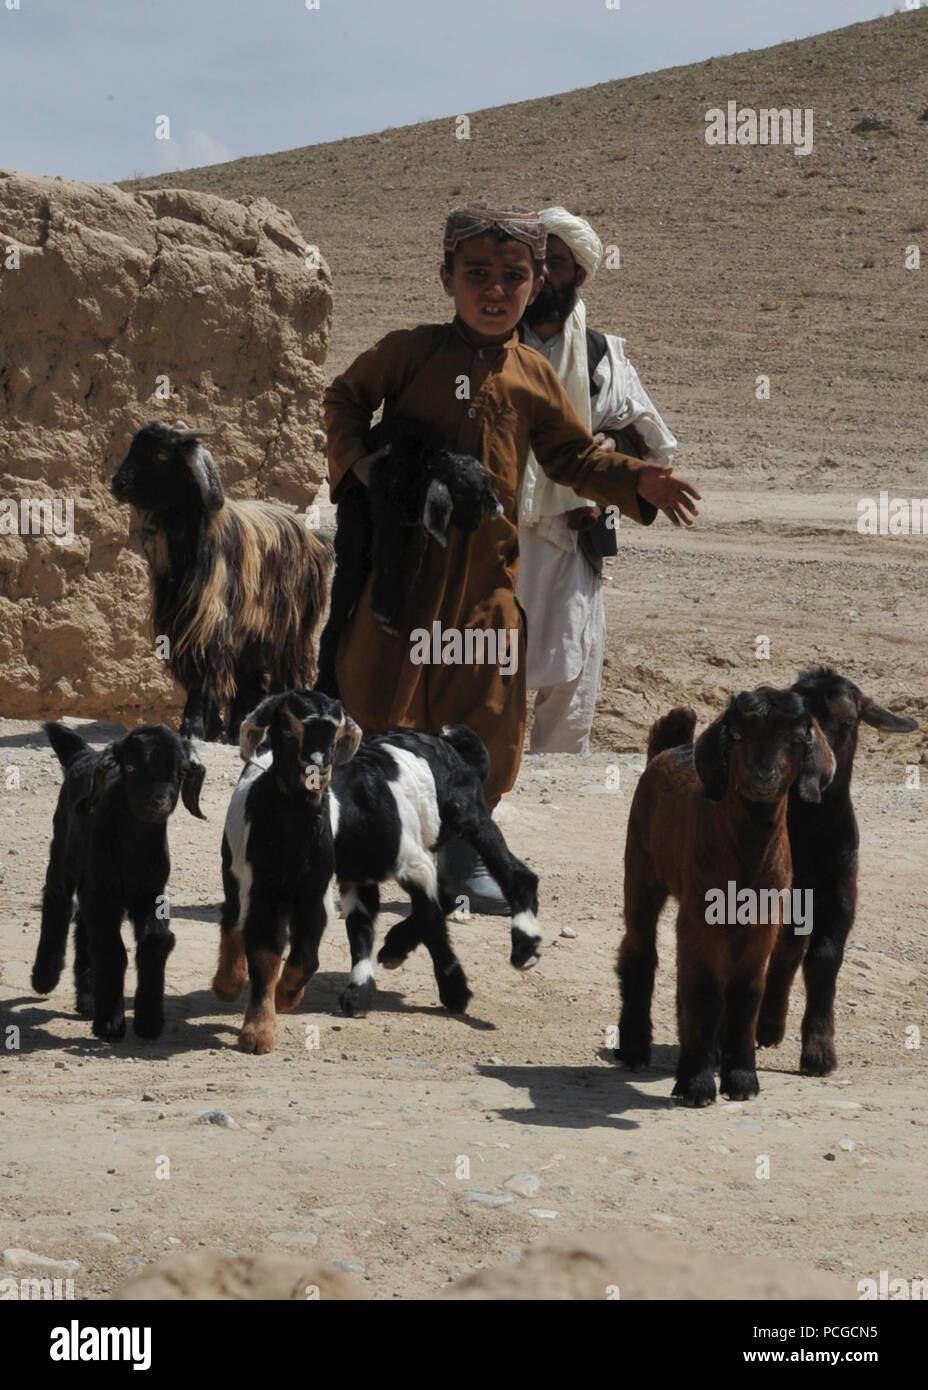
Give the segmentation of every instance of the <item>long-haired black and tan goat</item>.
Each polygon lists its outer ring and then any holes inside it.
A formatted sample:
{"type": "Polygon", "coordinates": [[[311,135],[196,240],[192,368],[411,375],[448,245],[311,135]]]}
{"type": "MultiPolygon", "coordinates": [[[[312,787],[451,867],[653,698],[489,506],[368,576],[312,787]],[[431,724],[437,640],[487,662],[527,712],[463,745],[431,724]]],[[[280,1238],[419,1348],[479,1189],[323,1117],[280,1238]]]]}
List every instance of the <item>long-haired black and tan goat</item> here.
{"type": "Polygon", "coordinates": [[[791,789],[787,816],[795,888],[813,894],[814,918],[811,934],[798,935],[782,929],[769,964],[756,1038],[760,1046],[777,1046],[783,1039],[792,980],[801,961],[807,998],[801,1030],[800,1072],[821,1077],[833,1071],[837,1064],[834,1041],[834,1006],[837,977],[856,912],[859,834],[850,791],[859,726],[863,722],[883,732],[902,733],[916,731],[918,721],[889,712],[831,668],[821,667],[803,672],[793,687],[821,727],[837,759],[835,776],[818,803],[807,803],[791,789]]]}
{"type": "Polygon", "coordinates": [[[133,506],[141,516],[142,541],[151,571],[154,635],[168,637],[171,672],[188,693],[181,723],[182,736],[218,738],[225,710],[227,738],[236,741],[241,719],[267,692],[312,684],[316,675],[316,637],[325,612],[332,561],[331,546],[309,530],[297,514],[269,501],[226,499],[212,459],[198,437],[209,432],[150,422],[137,432],[111,484],[114,497],[133,506]]]}
{"type": "Polygon", "coordinates": [[[625,861],[625,932],[617,964],[622,1002],[617,1056],[633,1069],[649,1064],[652,1034],[650,1010],[656,964],[656,922],[669,894],[677,898],[677,1008],[680,1048],[673,1094],[688,1105],[703,1106],[716,1100],[715,1065],[719,1055],[721,1091],[735,1101],[756,1096],[755,1032],[767,965],[793,882],[786,816],[788,793],[795,785],[799,799],[817,804],[834,773],[835,759],[818,725],[798,693],[763,687],[734,696],[725,712],[692,743],[695,714],[678,708],[656,722],[649,735],[648,763],[635,791],[629,817],[625,861]],[[738,902],[738,915],[708,907],[738,902]]]}
{"type": "Polygon", "coordinates": [[[205,771],[190,743],[162,725],[139,727],[98,754],[78,734],[60,723],[47,723],[46,732],[65,773],[54,817],[52,841],[44,891],[40,938],[32,973],[34,991],[46,995],[56,988],[64,962],[68,930],[76,894],[74,973],[79,1013],[93,1016],[93,1034],[109,1042],[125,1036],[124,985],[127,954],[120,935],[123,916],[128,913],[135,932],[137,977],[133,1023],[137,1036],[155,1039],[162,1031],[165,962],[174,945],[164,892],[170,869],[166,824],[180,796],[189,813],[202,819],[198,798],[205,771]]]}
{"type": "Polygon", "coordinates": [[[339,1001],[346,1015],[366,1014],[375,997],[372,951],[382,882],[392,876],[411,898],[412,913],[390,929],[377,958],[385,968],[397,968],[420,943],[430,952],[441,1003],[452,1012],[464,1011],[471,996],[464,971],[450,943],[446,916],[455,903],[434,851],[456,835],[476,848],[499,883],[512,911],[510,963],[521,970],[536,964],[540,953],[536,875],[509,851],[486,806],[482,787],[490,765],[484,743],[465,726],[450,726],[441,736],[398,729],[363,738],[338,701],[317,691],[294,691],[267,699],[242,723],[241,750],[247,765],[233,793],[226,817],[222,851],[224,889],[219,964],[212,988],[222,1000],[236,1000],[248,975],[250,992],[239,1042],[245,1052],[267,1053],[274,1045],[277,1012],[294,1008],[318,965],[318,944],[327,922],[333,918],[332,875],[336,878],[345,912],[352,964],[349,982],[339,1001]],[[281,962],[289,931],[290,953],[281,973],[281,962]],[[265,733],[271,747],[254,755],[265,733]]]}

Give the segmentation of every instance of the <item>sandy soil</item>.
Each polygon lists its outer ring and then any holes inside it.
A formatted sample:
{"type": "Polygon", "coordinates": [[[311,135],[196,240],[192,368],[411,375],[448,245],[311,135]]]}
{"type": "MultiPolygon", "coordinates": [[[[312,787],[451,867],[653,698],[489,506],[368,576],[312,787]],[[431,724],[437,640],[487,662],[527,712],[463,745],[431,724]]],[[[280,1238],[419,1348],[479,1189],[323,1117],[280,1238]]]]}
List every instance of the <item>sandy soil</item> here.
{"type": "MultiPolygon", "coordinates": [[[[298,1013],[282,1018],[275,1055],[245,1058],[234,1049],[239,1013],[211,997],[220,891],[218,845],[224,808],[239,767],[234,749],[208,747],[203,823],[175,813],[171,904],[178,944],[168,966],[168,1027],[159,1043],[99,1044],[75,1013],[69,979],[47,1001],[33,997],[28,985],[59,768],[36,725],[0,721],[0,765],[19,770],[21,788],[0,794],[3,1026],[21,1030],[3,1054],[0,1243],[79,1262],[76,1293],[97,1298],[170,1249],[216,1246],[243,1252],[275,1247],[348,1263],[375,1298],[430,1296],[463,1273],[504,1259],[539,1234],[619,1223],[667,1231],[704,1250],[792,1257],[856,1282],[884,1268],[906,1279],[925,1272],[928,1117],[922,1050],[905,1045],[928,1018],[928,930],[925,926],[926,791],[905,788],[905,766],[924,758],[924,734],[892,738],[864,730],[855,797],[864,839],[859,919],[838,987],[839,1072],[823,1081],[797,1075],[800,990],[783,1047],[760,1055],[762,1094],[753,1102],[692,1113],[669,1104],[674,1056],[672,911],[662,920],[653,1069],[631,1077],[612,1061],[607,1031],[618,1015],[613,962],[621,928],[621,867],[627,809],[644,756],[627,750],[700,651],[715,659],[694,690],[716,707],[730,689],[789,679],[797,663],[833,656],[894,709],[926,714],[917,679],[924,612],[892,561],[866,551],[851,562],[815,498],[780,499],[783,525],[814,529],[800,565],[786,556],[775,527],[747,542],[724,519],[747,500],[727,495],[718,526],[695,537],[626,532],[609,591],[611,672],[597,750],[588,758],[526,757],[520,782],[499,813],[510,844],[542,873],[543,961],[526,977],[509,968],[506,922],[479,916],[453,929],[475,996],[466,1020],[445,1015],[421,951],[398,974],[381,973],[377,1011],[359,1021],[336,1012],[349,961],[341,930],[324,940],[320,971],[298,1013]],[[534,1196],[514,1195],[504,1183],[522,1173],[541,1180],[534,1196]],[[772,635],[774,660],[754,660],[755,633],[772,635]],[[468,1200],[467,1192],[513,1196],[500,1208],[468,1200]],[[225,1110],[235,1127],[200,1123],[206,1110],[225,1110]],[[770,1179],[756,1178],[758,1156],[770,1157],[770,1179]],[[607,769],[619,765],[619,788],[607,791],[607,769]]],[[[389,891],[382,929],[405,909],[399,889],[389,891]]],[[[89,725],[96,742],[117,730],[89,725]]]]}

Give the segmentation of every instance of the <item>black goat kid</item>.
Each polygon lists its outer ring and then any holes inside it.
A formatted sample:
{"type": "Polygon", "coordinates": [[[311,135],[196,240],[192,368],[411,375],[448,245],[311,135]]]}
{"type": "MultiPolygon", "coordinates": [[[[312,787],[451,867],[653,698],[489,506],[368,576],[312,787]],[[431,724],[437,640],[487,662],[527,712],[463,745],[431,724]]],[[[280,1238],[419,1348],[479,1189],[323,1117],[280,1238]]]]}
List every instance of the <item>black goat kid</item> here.
{"type": "Polygon", "coordinates": [[[777,1046],[784,1037],[791,984],[801,961],[807,994],[801,1030],[800,1072],[824,1077],[837,1067],[834,1039],[834,1006],[837,977],[856,912],[859,834],[850,791],[859,726],[863,722],[883,732],[904,733],[918,729],[917,721],[888,712],[830,667],[821,667],[803,672],[793,688],[818,722],[836,757],[836,775],[823,793],[820,804],[809,804],[790,791],[787,820],[795,889],[810,890],[814,918],[810,936],[782,930],[770,960],[757,1029],[759,1046],[777,1046]]]}
{"type": "Polygon", "coordinates": [[[165,960],[174,946],[164,891],[170,869],[166,825],[180,795],[190,814],[204,819],[197,802],[205,771],[189,744],[164,726],[141,726],[98,754],[79,735],[59,722],[43,726],[65,773],[56,810],[43,901],[41,932],[32,973],[32,988],[39,994],[51,993],[61,976],[75,892],[77,897],[74,970],[78,1013],[93,1016],[93,1033],[104,1040],[115,1041],[125,1035],[124,982],[127,954],[121,938],[122,918],[127,911],[135,931],[137,978],[133,1027],[139,1037],[156,1038],[162,1031],[165,960]]]}
{"type": "Polygon", "coordinates": [[[329,619],[320,641],[318,689],[337,697],[335,661],[338,644],[372,570],[371,609],[389,632],[399,632],[405,627],[407,599],[429,536],[445,547],[449,524],[471,534],[486,517],[498,517],[503,510],[492,488],[491,477],[477,458],[452,450],[433,427],[400,416],[383,419],[369,431],[364,440],[370,453],[389,446],[389,453],[372,465],[369,489],[349,475],[338,502],[334,576],[329,619]]]}

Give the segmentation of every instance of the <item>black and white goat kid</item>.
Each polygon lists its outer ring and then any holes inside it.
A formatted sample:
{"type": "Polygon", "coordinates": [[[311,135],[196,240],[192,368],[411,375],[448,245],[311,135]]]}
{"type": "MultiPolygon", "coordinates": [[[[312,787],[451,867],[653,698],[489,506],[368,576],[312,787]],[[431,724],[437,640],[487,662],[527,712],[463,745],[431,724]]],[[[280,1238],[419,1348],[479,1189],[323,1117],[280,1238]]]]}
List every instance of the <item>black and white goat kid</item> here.
{"type": "Polygon", "coordinates": [[[420,943],[431,954],[440,1000],[452,1012],[464,1011],[472,994],[448,936],[447,914],[455,904],[448,884],[443,883],[434,851],[455,835],[474,845],[497,880],[512,909],[511,963],[522,970],[536,964],[540,951],[536,874],[511,854],[487,810],[483,790],[489,760],[483,742],[465,726],[451,726],[440,736],[398,729],[364,738],[336,701],[316,691],[295,691],[265,700],[242,725],[242,755],[249,762],[235,790],[227,814],[223,846],[224,905],[218,970],[212,986],[221,999],[236,999],[248,972],[252,991],[239,1044],[247,1051],[270,1052],[274,1043],[275,1011],[294,1007],[317,964],[318,944],[327,921],[334,916],[330,879],[334,867],[346,919],[352,965],[349,983],[339,1001],[346,1015],[365,1015],[375,996],[372,954],[381,883],[392,876],[411,897],[412,913],[390,930],[377,959],[387,968],[397,968],[420,943]],[[289,917],[291,952],[275,992],[289,917]],[[253,755],[266,732],[271,749],[253,755]]]}
{"type": "Polygon", "coordinates": [[[367,432],[364,443],[370,453],[389,447],[389,452],[372,465],[369,489],[350,475],[344,482],[338,503],[334,575],[329,618],[320,642],[318,688],[337,696],[335,661],[338,644],[372,570],[371,609],[389,631],[399,632],[405,627],[407,599],[429,535],[445,547],[450,524],[468,533],[475,531],[485,517],[494,518],[503,512],[486,469],[475,457],[452,450],[432,425],[398,416],[385,418],[367,432]]]}
{"type": "Polygon", "coordinates": [[[156,1039],[163,1029],[163,990],[166,959],[174,945],[164,891],[170,869],[166,824],[180,796],[189,813],[203,819],[198,800],[205,770],[188,742],[164,726],[141,726],[97,754],[80,735],[58,722],[43,726],[65,773],[54,817],[53,834],[44,891],[40,938],[32,973],[32,985],[37,994],[49,994],[60,980],[75,893],[77,900],[74,971],[78,1012],[93,1017],[93,1034],[105,1040],[114,1041],[125,1035],[124,986],[127,955],[121,936],[122,918],[128,912],[135,932],[137,979],[133,1023],[137,1036],[156,1039]]]}
{"type": "Polygon", "coordinates": [[[326,926],[335,919],[333,884],[335,857],[328,787],[334,767],[353,758],[362,733],[336,700],[317,692],[295,691],[267,698],[242,722],[240,751],[247,764],[229,802],[222,841],[222,873],[224,892],[218,967],[212,983],[216,996],[230,1002],[237,999],[247,974],[250,990],[238,1046],[245,1052],[264,1054],[274,1049],[277,1013],[295,1008],[318,965],[318,947],[326,926]],[[255,759],[255,750],[266,734],[271,747],[255,759]],[[282,973],[280,965],[289,934],[290,951],[282,973]]]}

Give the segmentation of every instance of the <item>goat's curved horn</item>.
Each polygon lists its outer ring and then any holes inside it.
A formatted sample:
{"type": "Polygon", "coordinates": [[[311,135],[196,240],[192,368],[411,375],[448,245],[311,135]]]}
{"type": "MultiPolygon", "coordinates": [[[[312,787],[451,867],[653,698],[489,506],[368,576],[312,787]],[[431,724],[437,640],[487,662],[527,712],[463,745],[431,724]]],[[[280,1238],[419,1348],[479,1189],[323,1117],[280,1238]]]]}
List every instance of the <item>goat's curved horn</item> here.
{"type": "Polygon", "coordinates": [[[218,510],[224,503],[224,493],[210,453],[201,446],[193,434],[194,447],[188,452],[186,460],[199,489],[204,505],[210,512],[218,510]]]}

